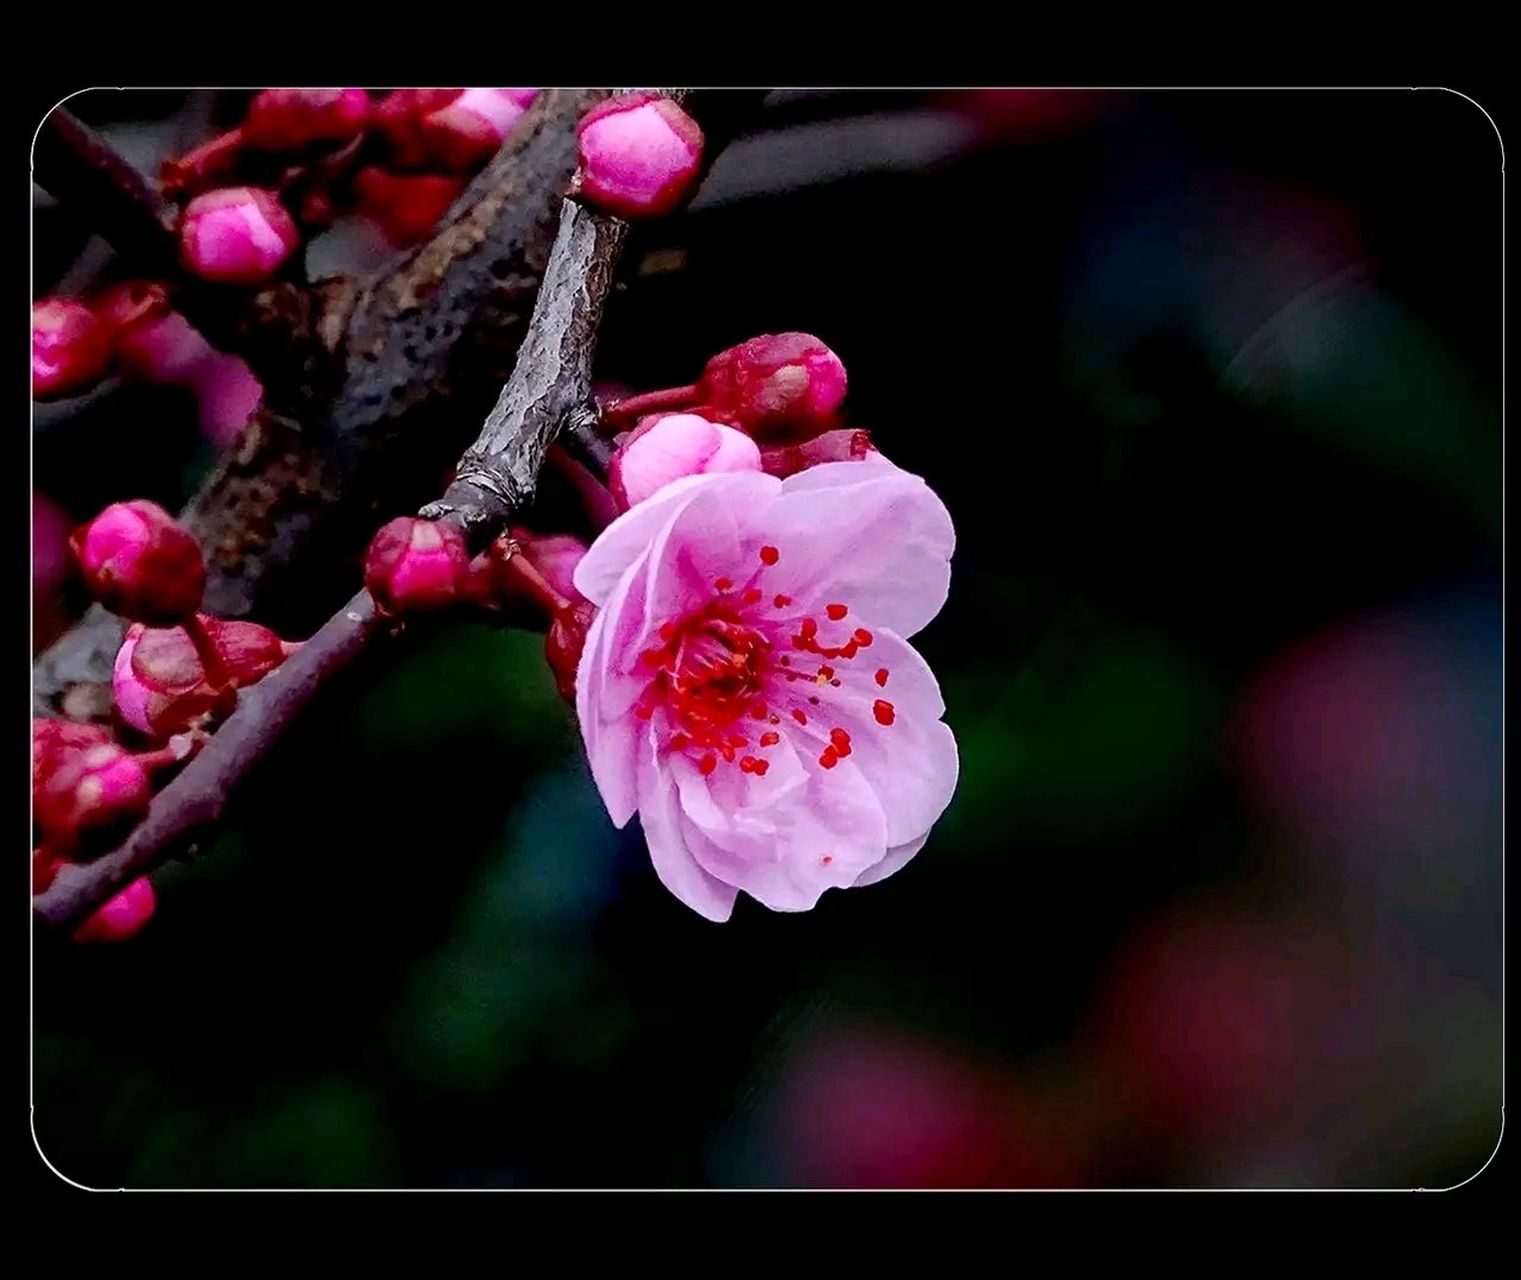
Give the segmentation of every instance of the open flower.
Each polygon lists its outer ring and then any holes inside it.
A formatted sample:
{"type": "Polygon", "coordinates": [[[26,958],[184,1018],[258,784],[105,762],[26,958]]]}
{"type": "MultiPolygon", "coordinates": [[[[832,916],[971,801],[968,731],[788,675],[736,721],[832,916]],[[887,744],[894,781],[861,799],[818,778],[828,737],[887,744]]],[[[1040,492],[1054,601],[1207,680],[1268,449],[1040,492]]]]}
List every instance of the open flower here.
{"type": "Polygon", "coordinates": [[[727,920],[739,889],[776,910],[808,910],[827,888],[870,884],[898,870],[921,848],[954,792],[959,760],[935,677],[907,640],[933,618],[946,599],[954,534],[947,509],[921,479],[886,464],[828,463],[783,479],[755,472],[704,475],[677,480],[609,525],[576,568],[575,586],[599,608],[577,672],[577,709],[593,775],[613,820],[620,828],[638,811],[658,877],[682,901],[709,919],[727,920]]]}

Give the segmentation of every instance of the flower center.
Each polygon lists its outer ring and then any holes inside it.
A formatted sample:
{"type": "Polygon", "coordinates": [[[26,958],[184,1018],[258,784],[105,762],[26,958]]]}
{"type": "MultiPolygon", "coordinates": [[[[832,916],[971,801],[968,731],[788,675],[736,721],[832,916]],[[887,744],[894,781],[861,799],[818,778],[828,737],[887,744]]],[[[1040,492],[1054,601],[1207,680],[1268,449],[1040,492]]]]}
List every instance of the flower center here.
{"type": "MultiPolygon", "coordinates": [[[[849,621],[847,604],[831,601],[814,615],[798,613],[790,596],[760,589],[763,572],[779,563],[779,550],[769,545],[759,549],[760,567],[741,586],[725,576],[713,579],[713,595],[700,606],[660,625],[658,643],[640,656],[652,678],[632,710],[640,719],[651,720],[658,709],[665,712],[666,748],[689,753],[705,776],[722,763],[737,764],[741,772],[764,777],[770,765],[761,753],[779,744],[784,715],[811,734],[828,733],[816,764],[827,771],[851,754],[851,736],[844,728],[831,727],[833,695],[848,680],[857,684],[868,676],[851,669],[858,654],[873,644],[872,632],[849,621]]],[[[878,697],[873,708],[877,726],[892,724],[893,706],[878,697]]],[[[875,669],[873,694],[887,684],[888,669],[875,669]]]]}

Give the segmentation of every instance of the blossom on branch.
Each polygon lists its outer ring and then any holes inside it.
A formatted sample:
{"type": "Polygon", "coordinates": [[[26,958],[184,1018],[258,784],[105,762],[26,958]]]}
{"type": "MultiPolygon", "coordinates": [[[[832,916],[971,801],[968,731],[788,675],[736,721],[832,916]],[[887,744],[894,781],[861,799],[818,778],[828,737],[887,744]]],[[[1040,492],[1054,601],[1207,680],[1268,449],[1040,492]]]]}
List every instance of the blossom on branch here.
{"type": "Polygon", "coordinates": [[[783,480],[753,471],[679,479],[608,526],[577,567],[575,584],[600,610],[588,633],[577,676],[577,711],[594,779],[616,826],[639,814],[656,872],[675,896],[710,920],[728,919],[739,889],[777,911],[811,909],[825,890],[874,883],[899,869],[922,847],[956,787],[958,755],[936,679],[907,640],[937,615],[947,595],[954,534],[949,513],[924,481],[885,462],[828,462],[783,480]]]}

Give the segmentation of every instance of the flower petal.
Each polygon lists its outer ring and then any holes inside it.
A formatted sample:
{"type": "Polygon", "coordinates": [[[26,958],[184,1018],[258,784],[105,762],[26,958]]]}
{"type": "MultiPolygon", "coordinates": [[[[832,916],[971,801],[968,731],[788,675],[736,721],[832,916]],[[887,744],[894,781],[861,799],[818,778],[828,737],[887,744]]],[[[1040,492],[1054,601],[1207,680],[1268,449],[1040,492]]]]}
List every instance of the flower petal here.
{"type": "Polygon", "coordinates": [[[806,757],[810,750],[816,755],[829,743],[831,729],[843,729],[849,734],[850,756],[878,797],[886,816],[888,845],[896,847],[927,833],[951,801],[960,772],[957,746],[951,730],[940,718],[946,710],[935,675],[913,647],[886,628],[875,628],[872,645],[851,662],[834,662],[840,686],[805,684],[801,687],[822,700],[807,707],[808,724],[801,727],[784,715],[784,731],[807,745],[798,748],[806,757]],[[876,718],[879,700],[891,706],[891,723],[884,725],[876,718]],[[873,676],[876,669],[889,671],[887,684],[880,687],[873,676]]]}
{"type": "Polygon", "coordinates": [[[879,882],[899,870],[919,852],[928,841],[929,833],[915,840],[891,849],[882,860],[862,873],[855,881],[853,887],[862,887],[879,882]]]}
{"type": "Polygon", "coordinates": [[[777,588],[801,601],[842,601],[870,625],[886,627],[907,638],[925,626],[941,609],[948,593],[954,531],[947,508],[922,479],[891,465],[865,468],[849,461],[823,464],[787,478],[777,499],[765,513],[764,523],[771,540],[781,551],[777,588]]]}
{"type": "Polygon", "coordinates": [[[729,810],[716,802],[703,777],[684,759],[672,765],[678,782],[683,816],[712,844],[705,846],[693,841],[692,852],[702,866],[725,883],[734,884],[773,910],[796,911],[811,909],[828,887],[847,887],[886,855],[886,821],[874,791],[848,760],[828,772],[802,761],[803,784],[782,791],[766,808],[729,810]]]}
{"type": "Polygon", "coordinates": [[[601,605],[632,562],[648,549],[658,533],[680,510],[706,489],[720,496],[722,503],[737,512],[766,508],[781,490],[781,481],[754,471],[688,477],[672,482],[645,502],[639,503],[608,526],[575,568],[574,586],[592,602],[601,605]]]}
{"type": "Polygon", "coordinates": [[[688,847],[675,781],[667,771],[657,766],[652,736],[641,759],[639,773],[640,818],[655,871],[662,883],[682,902],[709,920],[721,922],[730,918],[738,890],[716,878],[701,867],[688,847]]]}

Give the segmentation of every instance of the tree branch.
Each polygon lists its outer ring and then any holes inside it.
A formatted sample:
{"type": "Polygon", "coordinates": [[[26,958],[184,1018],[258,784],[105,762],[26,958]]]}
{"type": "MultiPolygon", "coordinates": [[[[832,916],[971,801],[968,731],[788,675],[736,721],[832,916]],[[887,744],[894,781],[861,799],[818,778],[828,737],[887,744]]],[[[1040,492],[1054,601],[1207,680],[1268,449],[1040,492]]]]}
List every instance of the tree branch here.
{"type": "MultiPolygon", "coordinates": [[[[437,505],[436,516],[457,524],[477,546],[489,540],[530,496],[547,448],[567,416],[586,405],[597,331],[627,227],[619,220],[564,201],[559,230],[545,272],[545,283],[515,368],[479,436],[460,463],[459,477],[437,505]]],[[[360,592],[276,670],[241,695],[239,705],[199,755],[154,798],[147,815],[124,844],[95,861],[62,868],[48,889],[33,900],[36,922],[51,929],[71,928],[130,881],[190,846],[220,819],[229,795],[327,681],[354,661],[373,638],[388,634],[367,592],[360,592]]]]}
{"type": "MultiPolygon", "coordinates": [[[[351,589],[354,564],[377,525],[428,500],[501,389],[524,334],[556,229],[560,202],[575,166],[575,124],[606,91],[544,91],[427,244],[400,256],[369,283],[338,281],[319,287],[310,321],[327,360],[314,361],[292,386],[267,385],[267,399],[239,443],[204,483],[181,517],[201,541],[208,558],[207,611],[226,617],[254,617],[292,636],[308,633],[351,589]]],[[[40,714],[110,714],[109,672],[122,631],[114,619],[91,614],[38,659],[33,702],[40,714]]],[[[704,128],[711,161],[753,116],[763,91],[693,91],[683,103],[704,128]]]]}

